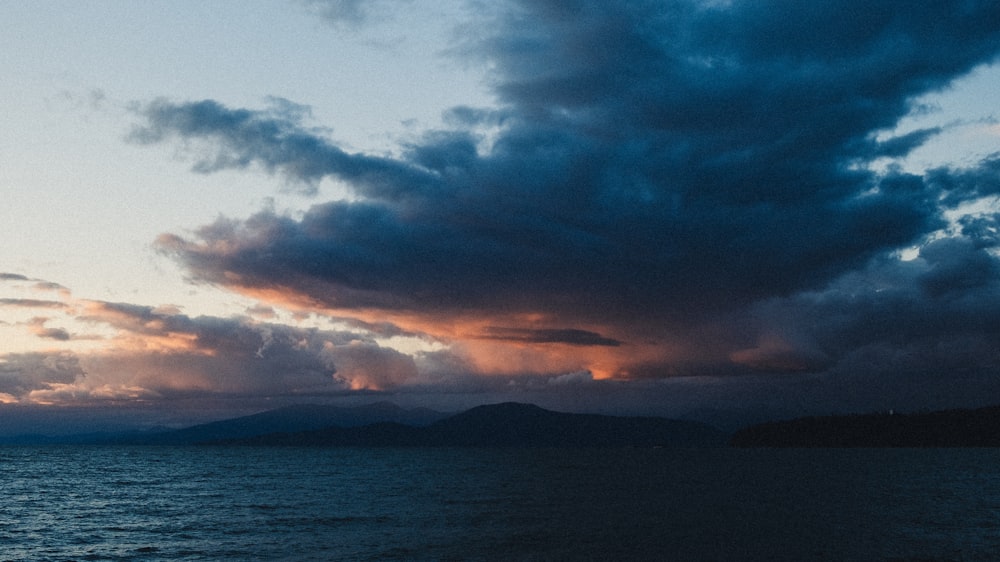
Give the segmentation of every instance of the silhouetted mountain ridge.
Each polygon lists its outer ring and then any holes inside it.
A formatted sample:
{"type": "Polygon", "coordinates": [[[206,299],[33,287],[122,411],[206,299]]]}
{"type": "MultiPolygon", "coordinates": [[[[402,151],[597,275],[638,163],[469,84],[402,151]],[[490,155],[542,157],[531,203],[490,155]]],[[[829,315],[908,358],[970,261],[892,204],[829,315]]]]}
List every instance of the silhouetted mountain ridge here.
{"type": "Polygon", "coordinates": [[[730,442],[733,446],[748,447],[1000,447],[1000,406],[975,409],[959,409],[910,414],[884,413],[838,416],[810,417],[754,425],[735,432],[730,442]]]}
{"type": "Polygon", "coordinates": [[[698,447],[723,445],[726,437],[721,431],[702,423],[651,417],[623,417],[553,412],[530,404],[502,403],[493,405],[479,406],[423,427],[416,427],[395,423],[381,423],[353,428],[333,427],[310,431],[277,433],[248,438],[223,441],[230,444],[257,445],[337,446],[473,446],[488,447],[535,446],[604,447],[629,446],[698,447]]]}
{"type": "Polygon", "coordinates": [[[351,407],[311,404],[299,404],[282,407],[247,416],[201,424],[182,429],[165,432],[132,440],[147,444],[185,444],[246,438],[273,433],[288,433],[333,427],[350,428],[385,422],[392,422],[413,426],[423,426],[450,415],[425,408],[405,409],[390,402],[378,402],[366,405],[351,407]]]}

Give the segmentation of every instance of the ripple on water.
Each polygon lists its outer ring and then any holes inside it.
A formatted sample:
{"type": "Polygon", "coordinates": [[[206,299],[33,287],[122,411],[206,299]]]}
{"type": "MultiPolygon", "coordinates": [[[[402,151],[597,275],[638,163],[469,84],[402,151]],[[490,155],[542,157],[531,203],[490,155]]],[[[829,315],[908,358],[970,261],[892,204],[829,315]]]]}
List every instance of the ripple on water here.
{"type": "Polygon", "coordinates": [[[1000,510],[1000,452],[992,450],[908,451],[643,450],[335,449],[80,447],[0,447],[0,560],[293,560],[532,559],[664,559],[873,560],[938,559],[989,560],[1000,548],[995,526],[1000,510]]]}

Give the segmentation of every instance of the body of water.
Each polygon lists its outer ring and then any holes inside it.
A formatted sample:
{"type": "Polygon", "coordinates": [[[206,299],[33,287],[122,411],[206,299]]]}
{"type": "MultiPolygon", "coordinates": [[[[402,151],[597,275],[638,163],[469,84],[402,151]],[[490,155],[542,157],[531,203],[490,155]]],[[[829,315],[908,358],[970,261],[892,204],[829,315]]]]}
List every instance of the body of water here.
{"type": "Polygon", "coordinates": [[[1000,449],[883,450],[609,449],[320,449],[220,447],[0,446],[0,560],[992,560],[1000,551],[1000,449]]]}

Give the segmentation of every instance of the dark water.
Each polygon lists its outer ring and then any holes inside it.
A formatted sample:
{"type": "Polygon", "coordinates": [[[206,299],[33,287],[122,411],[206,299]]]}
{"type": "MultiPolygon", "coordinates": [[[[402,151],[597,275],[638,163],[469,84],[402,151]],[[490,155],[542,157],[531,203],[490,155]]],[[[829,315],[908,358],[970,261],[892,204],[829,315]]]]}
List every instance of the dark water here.
{"type": "Polygon", "coordinates": [[[991,560],[1000,553],[1000,450],[561,450],[72,447],[0,447],[0,560],[768,560],[991,560]]]}

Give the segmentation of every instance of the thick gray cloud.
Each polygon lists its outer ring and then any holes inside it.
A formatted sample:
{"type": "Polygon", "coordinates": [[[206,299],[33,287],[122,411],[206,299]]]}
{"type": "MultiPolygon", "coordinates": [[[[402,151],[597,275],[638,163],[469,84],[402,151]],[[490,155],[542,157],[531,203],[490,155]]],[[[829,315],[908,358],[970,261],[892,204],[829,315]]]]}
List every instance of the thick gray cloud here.
{"type": "Polygon", "coordinates": [[[235,109],[213,100],[174,103],[163,99],[141,106],[133,138],[142,142],[203,141],[211,150],[195,166],[203,171],[253,166],[313,185],[326,176],[349,183],[361,200],[319,202],[300,218],[266,210],[244,220],[221,218],[187,238],[165,234],[157,244],[183,264],[194,278],[242,290],[280,289],[332,308],[441,316],[541,314],[548,324],[529,327],[496,324],[467,337],[611,347],[689,331],[687,343],[710,350],[699,356],[638,362],[629,373],[652,377],[711,366],[717,372],[826,370],[878,341],[894,351],[967,333],[963,341],[996,342],[998,317],[989,312],[997,280],[995,215],[967,217],[949,238],[930,243],[948,224],[944,210],[1000,191],[997,158],[964,170],[941,168],[922,175],[868,169],[876,159],[903,157],[941,131],[927,128],[889,139],[878,136],[913,110],[916,97],[941,88],[1000,53],[1000,4],[988,1],[760,2],[608,1],[511,1],[458,51],[489,63],[499,109],[455,108],[446,115],[450,130],[429,132],[394,158],[348,153],[288,112],[235,109]],[[891,252],[924,243],[920,261],[901,262],[891,252]],[[895,280],[891,289],[868,290],[880,277],[895,280]]]}
{"type": "MultiPolygon", "coordinates": [[[[421,371],[414,357],[380,345],[371,336],[354,332],[300,328],[278,323],[257,322],[248,318],[190,317],[168,308],[98,301],[79,301],[74,306],[83,311],[75,316],[75,322],[111,328],[115,335],[108,337],[100,350],[46,351],[16,354],[0,354],[0,402],[41,403],[93,403],[127,400],[153,401],[237,397],[259,400],[285,397],[331,397],[349,392],[394,390],[422,382],[425,372],[440,375],[439,362],[452,360],[445,354],[421,358],[421,371]]],[[[74,340],[66,329],[45,326],[50,318],[36,317],[25,323],[35,336],[60,341],[74,340]]]]}
{"type": "MultiPolygon", "coordinates": [[[[792,337],[811,342],[827,356],[841,357],[858,348],[872,345],[921,347],[924,368],[933,368],[930,356],[940,357],[937,361],[966,355],[951,352],[943,342],[949,339],[977,340],[994,349],[1000,340],[1000,278],[997,260],[986,251],[967,238],[945,238],[924,246],[919,258],[909,262],[876,259],[866,270],[847,275],[821,291],[804,293],[785,299],[777,299],[757,305],[756,312],[766,325],[782,325],[792,337]]],[[[983,362],[980,366],[1000,366],[1000,356],[995,351],[981,356],[983,362]]]]}
{"type": "MultiPolygon", "coordinates": [[[[74,354],[67,352],[55,352],[51,353],[37,353],[5,354],[0,361],[0,395],[5,394],[14,397],[22,397],[33,391],[51,388],[52,385],[69,384],[86,376],[84,369],[80,365],[79,360],[74,354]]],[[[4,402],[1,395],[0,402],[4,402]]]]}
{"type": "MultiPolygon", "coordinates": [[[[255,322],[244,318],[192,317],[177,313],[161,312],[151,307],[120,303],[93,303],[89,315],[78,317],[84,321],[107,324],[128,334],[130,339],[139,343],[137,349],[124,345],[121,349],[102,358],[90,358],[91,361],[109,363],[136,363],[141,380],[136,383],[160,394],[172,393],[174,387],[181,392],[203,392],[267,395],[300,394],[328,394],[350,389],[379,389],[402,384],[417,375],[412,358],[380,346],[369,337],[352,332],[297,328],[283,324],[255,322]],[[389,371],[408,374],[394,376],[389,371]]],[[[103,372],[114,371],[104,366],[103,372]]]]}

